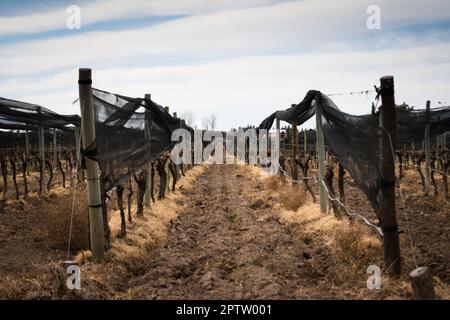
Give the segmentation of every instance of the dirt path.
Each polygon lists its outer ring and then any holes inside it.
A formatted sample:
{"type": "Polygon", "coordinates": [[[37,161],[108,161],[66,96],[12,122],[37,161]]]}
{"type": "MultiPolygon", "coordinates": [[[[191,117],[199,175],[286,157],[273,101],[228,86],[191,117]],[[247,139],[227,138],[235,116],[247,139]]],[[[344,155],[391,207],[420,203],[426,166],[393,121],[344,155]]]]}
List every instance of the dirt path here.
{"type": "Polygon", "coordinates": [[[303,285],[307,285],[308,277],[308,268],[301,268],[307,263],[310,256],[303,239],[297,228],[291,228],[283,225],[273,216],[271,199],[258,199],[261,182],[256,179],[247,168],[227,165],[225,166],[210,166],[198,180],[194,192],[187,195],[186,210],[173,222],[169,232],[166,246],[156,251],[148,267],[148,273],[141,277],[133,279],[129,284],[131,296],[135,298],[178,299],[205,299],[244,298],[249,299],[290,298],[298,297],[303,285]]]}

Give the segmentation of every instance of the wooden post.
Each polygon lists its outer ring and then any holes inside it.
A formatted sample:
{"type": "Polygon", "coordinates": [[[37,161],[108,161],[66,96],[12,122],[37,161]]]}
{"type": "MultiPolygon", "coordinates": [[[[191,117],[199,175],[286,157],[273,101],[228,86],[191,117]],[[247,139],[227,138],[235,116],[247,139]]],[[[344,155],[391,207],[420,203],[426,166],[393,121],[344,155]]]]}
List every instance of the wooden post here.
{"type": "Polygon", "coordinates": [[[57,165],[57,132],[55,127],[53,130],[53,159],[55,167],[56,169],[57,165]]]}
{"type": "Polygon", "coordinates": [[[80,152],[81,141],[80,136],[80,129],[79,127],[75,127],[74,132],[75,130],[75,136],[76,156],[77,164],[80,164],[81,157],[80,152]]]}
{"type": "MultiPolygon", "coordinates": [[[[171,188],[170,190],[171,175],[169,168],[170,164],[170,156],[165,165],[166,177],[166,195],[170,192],[171,188]]],[[[166,106],[165,109],[170,116],[170,110],[169,106],[166,106]]]]}
{"type": "Polygon", "coordinates": [[[446,138],[447,132],[444,132],[443,135],[443,145],[444,151],[447,147],[446,142],[446,138]]]}
{"type": "Polygon", "coordinates": [[[296,161],[298,158],[298,133],[297,122],[293,120],[292,125],[292,151],[293,153],[291,161],[292,171],[292,179],[294,180],[298,180],[298,165],[296,161]]]}
{"type": "MultiPolygon", "coordinates": [[[[276,141],[278,141],[277,149],[278,148],[280,147],[280,120],[278,119],[276,119],[276,141]]],[[[279,163],[278,160],[280,159],[277,159],[276,167],[276,171],[274,172],[279,173],[280,171],[279,163]]],[[[273,156],[271,152],[271,161],[273,161],[273,156]]],[[[279,157],[280,153],[280,151],[278,155],[279,157]]],[[[270,150],[272,149],[267,149],[270,150]]]]}
{"type": "Polygon", "coordinates": [[[27,127],[26,130],[26,134],[25,138],[27,139],[25,139],[26,145],[26,158],[29,159],[30,157],[30,150],[29,135],[29,131],[27,127]]]}
{"type": "Polygon", "coordinates": [[[426,115],[425,134],[425,138],[424,142],[425,146],[425,159],[426,165],[425,188],[425,192],[427,196],[429,194],[430,186],[431,167],[430,162],[430,143],[431,145],[430,136],[430,124],[429,117],[430,107],[430,103],[429,99],[426,103],[426,115]]]}
{"type": "MultiPolygon", "coordinates": [[[[101,205],[100,183],[98,163],[91,159],[85,158],[85,163],[87,178],[88,204],[89,214],[90,238],[91,249],[94,262],[100,262],[103,260],[104,252],[104,238],[103,221],[101,205]]],[[[81,113],[82,129],[82,134],[83,150],[92,146],[96,139],[94,114],[92,96],[92,86],[91,69],[83,68],[79,70],[79,97],[81,113]]]]}
{"type": "Polygon", "coordinates": [[[317,139],[316,147],[317,159],[319,171],[319,182],[320,180],[319,189],[319,195],[320,209],[321,213],[327,213],[327,197],[326,190],[324,185],[325,169],[325,149],[321,118],[322,118],[322,111],[320,105],[315,102],[316,106],[316,141],[317,139]]]}
{"type": "Polygon", "coordinates": [[[305,127],[304,132],[304,152],[306,155],[307,149],[307,130],[305,127]]]}
{"type": "Polygon", "coordinates": [[[385,264],[392,276],[399,276],[401,271],[400,251],[399,244],[398,228],[396,216],[395,193],[395,160],[394,151],[396,119],[395,110],[394,85],[394,80],[392,76],[385,76],[380,79],[380,85],[382,103],[380,115],[380,187],[381,191],[380,200],[380,208],[381,222],[383,233],[384,258],[385,264]]]}
{"type": "MultiPolygon", "coordinates": [[[[151,191],[151,169],[152,165],[150,160],[147,164],[147,173],[146,188],[144,200],[144,204],[147,208],[151,208],[152,206],[151,191]]],[[[145,139],[149,141],[150,141],[151,137],[151,116],[149,110],[146,109],[145,114],[145,139]]],[[[145,104],[147,108],[150,108],[149,102],[151,98],[151,94],[145,94],[145,104]]],[[[149,144],[149,148],[150,150],[150,146],[149,144]]]]}
{"type": "Polygon", "coordinates": [[[432,276],[431,272],[429,268],[424,266],[415,269],[410,273],[411,285],[412,285],[414,300],[433,300],[436,298],[433,286],[432,276]]]}
{"type": "MultiPolygon", "coordinates": [[[[45,170],[45,144],[44,127],[40,124],[38,130],[39,150],[39,156],[42,162],[42,177],[41,181],[42,185],[40,188],[44,194],[47,192],[46,183],[47,185],[45,170]]],[[[39,107],[38,111],[39,123],[41,122],[40,115],[41,117],[41,108],[39,107]]]]}

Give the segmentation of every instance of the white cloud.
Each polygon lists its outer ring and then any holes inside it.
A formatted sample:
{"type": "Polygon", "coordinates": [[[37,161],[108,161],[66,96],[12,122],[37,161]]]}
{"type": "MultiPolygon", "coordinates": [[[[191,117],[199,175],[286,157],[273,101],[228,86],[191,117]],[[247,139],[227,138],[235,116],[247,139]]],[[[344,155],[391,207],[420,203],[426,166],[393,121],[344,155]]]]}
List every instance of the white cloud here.
{"type": "MultiPolygon", "coordinates": [[[[102,67],[109,65],[122,65],[138,59],[145,60],[147,64],[163,64],[167,59],[181,61],[248,55],[331,50],[347,50],[350,46],[357,51],[363,44],[357,40],[363,36],[367,37],[372,31],[367,30],[365,21],[367,17],[365,7],[371,1],[362,0],[350,2],[319,0],[283,2],[279,4],[216,12],[192,16],[140,29],[90,33],[10,44],[0,48],[0,75],[19,75],[56,70],[60,68],[85,66],[102,67]]],[[[417,23],[450,16],[450,12],[442,9],[446,1],[434,0],[433,5],[434,11],[424,8],[423,13],[418,11],[418,0],[410,1],[411,6],[406,6],[394,17],[391,12],[398,5],[398,1],[381,0],[383,27],[392,24],[398,25],[413,20],[417,23]]],[[[398,46],[406,44],[391,41],[383,45],[398,46]]],[[[407,45],[412,45],[416,41],[410,41],[407,45]]]]}
{"type": "MultiPolygon", "coordinates": [[[[37,103],[66,114],[78,112],[78,106],[70,103],[78,96],[77,69],[86,66],[93,67],[94,87],[131,96],[142,96],[149,92],[157,103],[171,106],[174,111],[192,110],[198,120],[213,111],[218,115],[219,127],[223,129],[249,124],[258,124],[266,116],[277,109],[285,108],[301,100],[308,89],[317,89],[327,93],[372,89],[382,75],[391,74],[395,76],[397,102],[405,102],[421,107],[427,100],[450,100],[447,95],[450,84],[450,43],[438,44],[443,31],[405,38],[385,30],[414,23],[436,22],[450,17],[446,1],[436,0],[425,4],[418,0],[406,1],[378,0],[382,16],[382,29],[375,38],[366,27],[366,7],[371,1],[361,0],[348,2],[318,0],[292,1],[262,6],[273,1],[246,1],[236,5],[234,1],[206,2],[210,7],[204,7],[200,1],[157,1],[165,6],[158,9],[167,14],[184,11],[196,15],[139,29],[108,32],[96,32],[9,44],[0,47],[0,84],[2,96],[37,103]],[[370,48],[368,39],[376,39],[370,48]]],[[[368,113],[372,96],[332,97],[344,111],[356,114],[368,113]]],[[[135,4],[130,1],[115,11],[129,14],[135,4]]],[[[101,13],[90,21],[100,21],[103,17],[101,13]]]]}
{"type": "MultiPolygon", "coordinates": [[[[181,112],[190,109],[195,115],[197,120],[213,111],[218,115],[219,128],[224,129],[249,124],[257,124],[274,110],[289,107],[291,103],[299,103],[309,89],[318,89],[325,93],[344,92],[368,89],[372,89],[374,84],[378,85],[380,77],[387,74],[394,74],[396,87],[396,100],[400,103],[404,101],[422,108],[426,101],[448,100],[448,89],[450,85],[450,61],[443,59],[450,49],[450,44],[425,47],[389,50],[374,52],[368,51],[335,53],[280,55],[238,58],[215,61],[192,65],[137,68],[125,68],[115,67],[93,70],[94,86],[109,91],[137,97],[149,92],[157,103],[170,106],[173,111],[181,112]]],[[[17,98],[51,107],[61,113],[71,113],[78,112],[78,106],[70,104],[78,95],[76,71],[70,70],[48,78],[11,80],[0,83],[6,97],[17,98]]],[[[354,114],[363,114],[369,112],[373,94],[368,97],[362,96],[332,97],[342,110],[354,114]]]]}
{"type": "MultiPolygon", "coordinates": [[[[82,25],[87,26],[99,22],[138,18],[152,16],[186,15],[199,14],[235,8],[241,8],[265,5],[280,0],[240,0],[239,2],[226,0],[171,0],[167,1],[155,0],[135,0],[131,1],[113,0],[100,0],[95,1],[87,1],[75,2],[81,9],[82,25]]],[[[69,15],[66,11],[67,7],[60,7],[49,10],[18,16],[0,17],[0,36],[4,35],[19,34],[30,34],[66,28],[66,20],[69,15]]]]}

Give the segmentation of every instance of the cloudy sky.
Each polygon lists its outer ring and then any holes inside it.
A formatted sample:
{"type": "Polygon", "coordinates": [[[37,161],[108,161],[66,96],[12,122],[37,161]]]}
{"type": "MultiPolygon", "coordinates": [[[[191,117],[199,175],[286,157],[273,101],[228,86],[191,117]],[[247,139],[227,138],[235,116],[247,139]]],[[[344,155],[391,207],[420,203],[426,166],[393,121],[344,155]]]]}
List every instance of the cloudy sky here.
{"type": "MultiPolygon", "coordinates": [[[[432,100],[432,106],[439,106],[439,101],[450,104],[450,4],[448,0],[350,0],[346,1],[318,0],[281,1],[275,0],[177,0],[31,1],[0,1],[0,96],[39,104],[64,114],[78,113],[78,105],[72,103],[78,96],[77,76],[79,67],[93,68],[93,85],[103,90],[141,98],[151,92],[153,100],[180,113],[190,110],[200,127],[202,117],[212,112],[217,114],[220,129],[260,123],[269,113],[301,101],[308,90],[315,89],[331,94],[373,89],[381,76],[389,74],[395,76],[396,100],[423,108],[427,99],[432,100]],[[81,29],[67,29],[67,20],[71,17],[67,10],[70,5],[79,6],[81,14],[81,29]],[[377,5],[380,10],[381,29],[369,29],[366,24],[372,13],[366,13],[369,5],[377,5]]],[[[360,114],[369,112],[374,93],[366,95],[345,95],[332,97],[337,105],[346,112],[360,114]]]]}

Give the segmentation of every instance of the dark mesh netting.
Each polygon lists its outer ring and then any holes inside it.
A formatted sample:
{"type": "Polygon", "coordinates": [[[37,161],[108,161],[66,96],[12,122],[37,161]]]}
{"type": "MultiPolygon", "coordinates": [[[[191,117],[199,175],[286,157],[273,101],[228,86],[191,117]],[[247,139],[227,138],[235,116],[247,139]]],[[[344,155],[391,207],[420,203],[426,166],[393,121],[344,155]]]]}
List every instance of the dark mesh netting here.
{"type": "MultiPolygon", "coordinates": [[[[192,130],[182,119],[172,117],[163,107],[148,99],[138,98],[132,98],[110,93],[92,88],[95,120],[97,157],[102,176],[106,177],[104,186],[105,192],[124,182],[131,173],[141,168],[150,161],[156,159],[159,155],[174,146],[175,142],[171,142],[171,135],[174,130],[180,128],[192,130]]],[[[89,154],[89,149],[84,152],[89,154]]]]}
{"type": "MultiPolygon", "coordinates": [[[[16,129],[15,131],[0,131],[0,149],[25,150],[26,146],[26,132],[21,129],[18,133],[16,129]]],[[[57,138],[57,146],[67,149],[75,149],[75,130],[72,128],[66,128],[63,130],[56,130],[57,138]]],[[[29,139],[29,144],[32,149],[37,149],[39,142],[38,131],[29,131],[28,135],[29,139]]],[[[53,141],[53,130],[44,130],[44,147],[49,148],[53,141]]]]}
{"type": "Polygon", "coordinates": [[[412,143],[419,143],[425,140],[424,139],[425,128],[427,121],[430,125],[430,137],[434,137],[450,130],[450,107],[442,107],[430,109],[429,113],[425,110],[398,111],[396,114],[396,122],[397,126],[396,133],[396,146],[400,147],[404,144],[412,143]]]}
{"type": "MultiPolygon", "coordinates": [[[[313,116],[316,112],[316,107],[320,109],[325,144],[328,150],[335,154],[342,166],[347,170],[361,190],[365,193],[374,209],[378,212],[379,206],[377,197],[380,178],[379,171],[379,138],[380,138],[378,113],[359,116],[351,115],[340,111],[330,98],[318,91],[310,90],[302,102],[288,109],[281,111],[277,111],[272,114],[261,123],[260,128],[269,130],[276,118],[291,123],[296,121],[297,125],[301,125],[313,116]]],[[[424,138],[425,124],[430,122],[430,137],[434,137],[448,131],[450,127],[450,107],[433,109],[428,113],[424,110],[396,111],[396,121],[397,125],[395,141],[392,142],[397,146],[412,142],[421,142],[424,138]]]]}
{"type": "Polygon", "coordinates": [[[321,94],[316,99],[317,105],[321,108],[322,114],[321,120],[324,136],[325,144],[328,148],[338,159],[341,164],[349,173],[361,190],[365,193],[376,212],[378,212],[378,202],[377,198],[378,192],[379,170],[379,144],[378,117],[375,115],[354,116],[340,111],[330,98],[321,94]]]}
{"type": "Polygon", "coordinates": [[[78,126],[80,125],[80,117],[77,115],[60,115],[46,108],[34,104],[3,98],[0,97],[0,128],[9,129],[26,129],[27,125],[31,130],[34,127],[41,126],[55,128],[64,127],[71,124],[78,126]]]}

